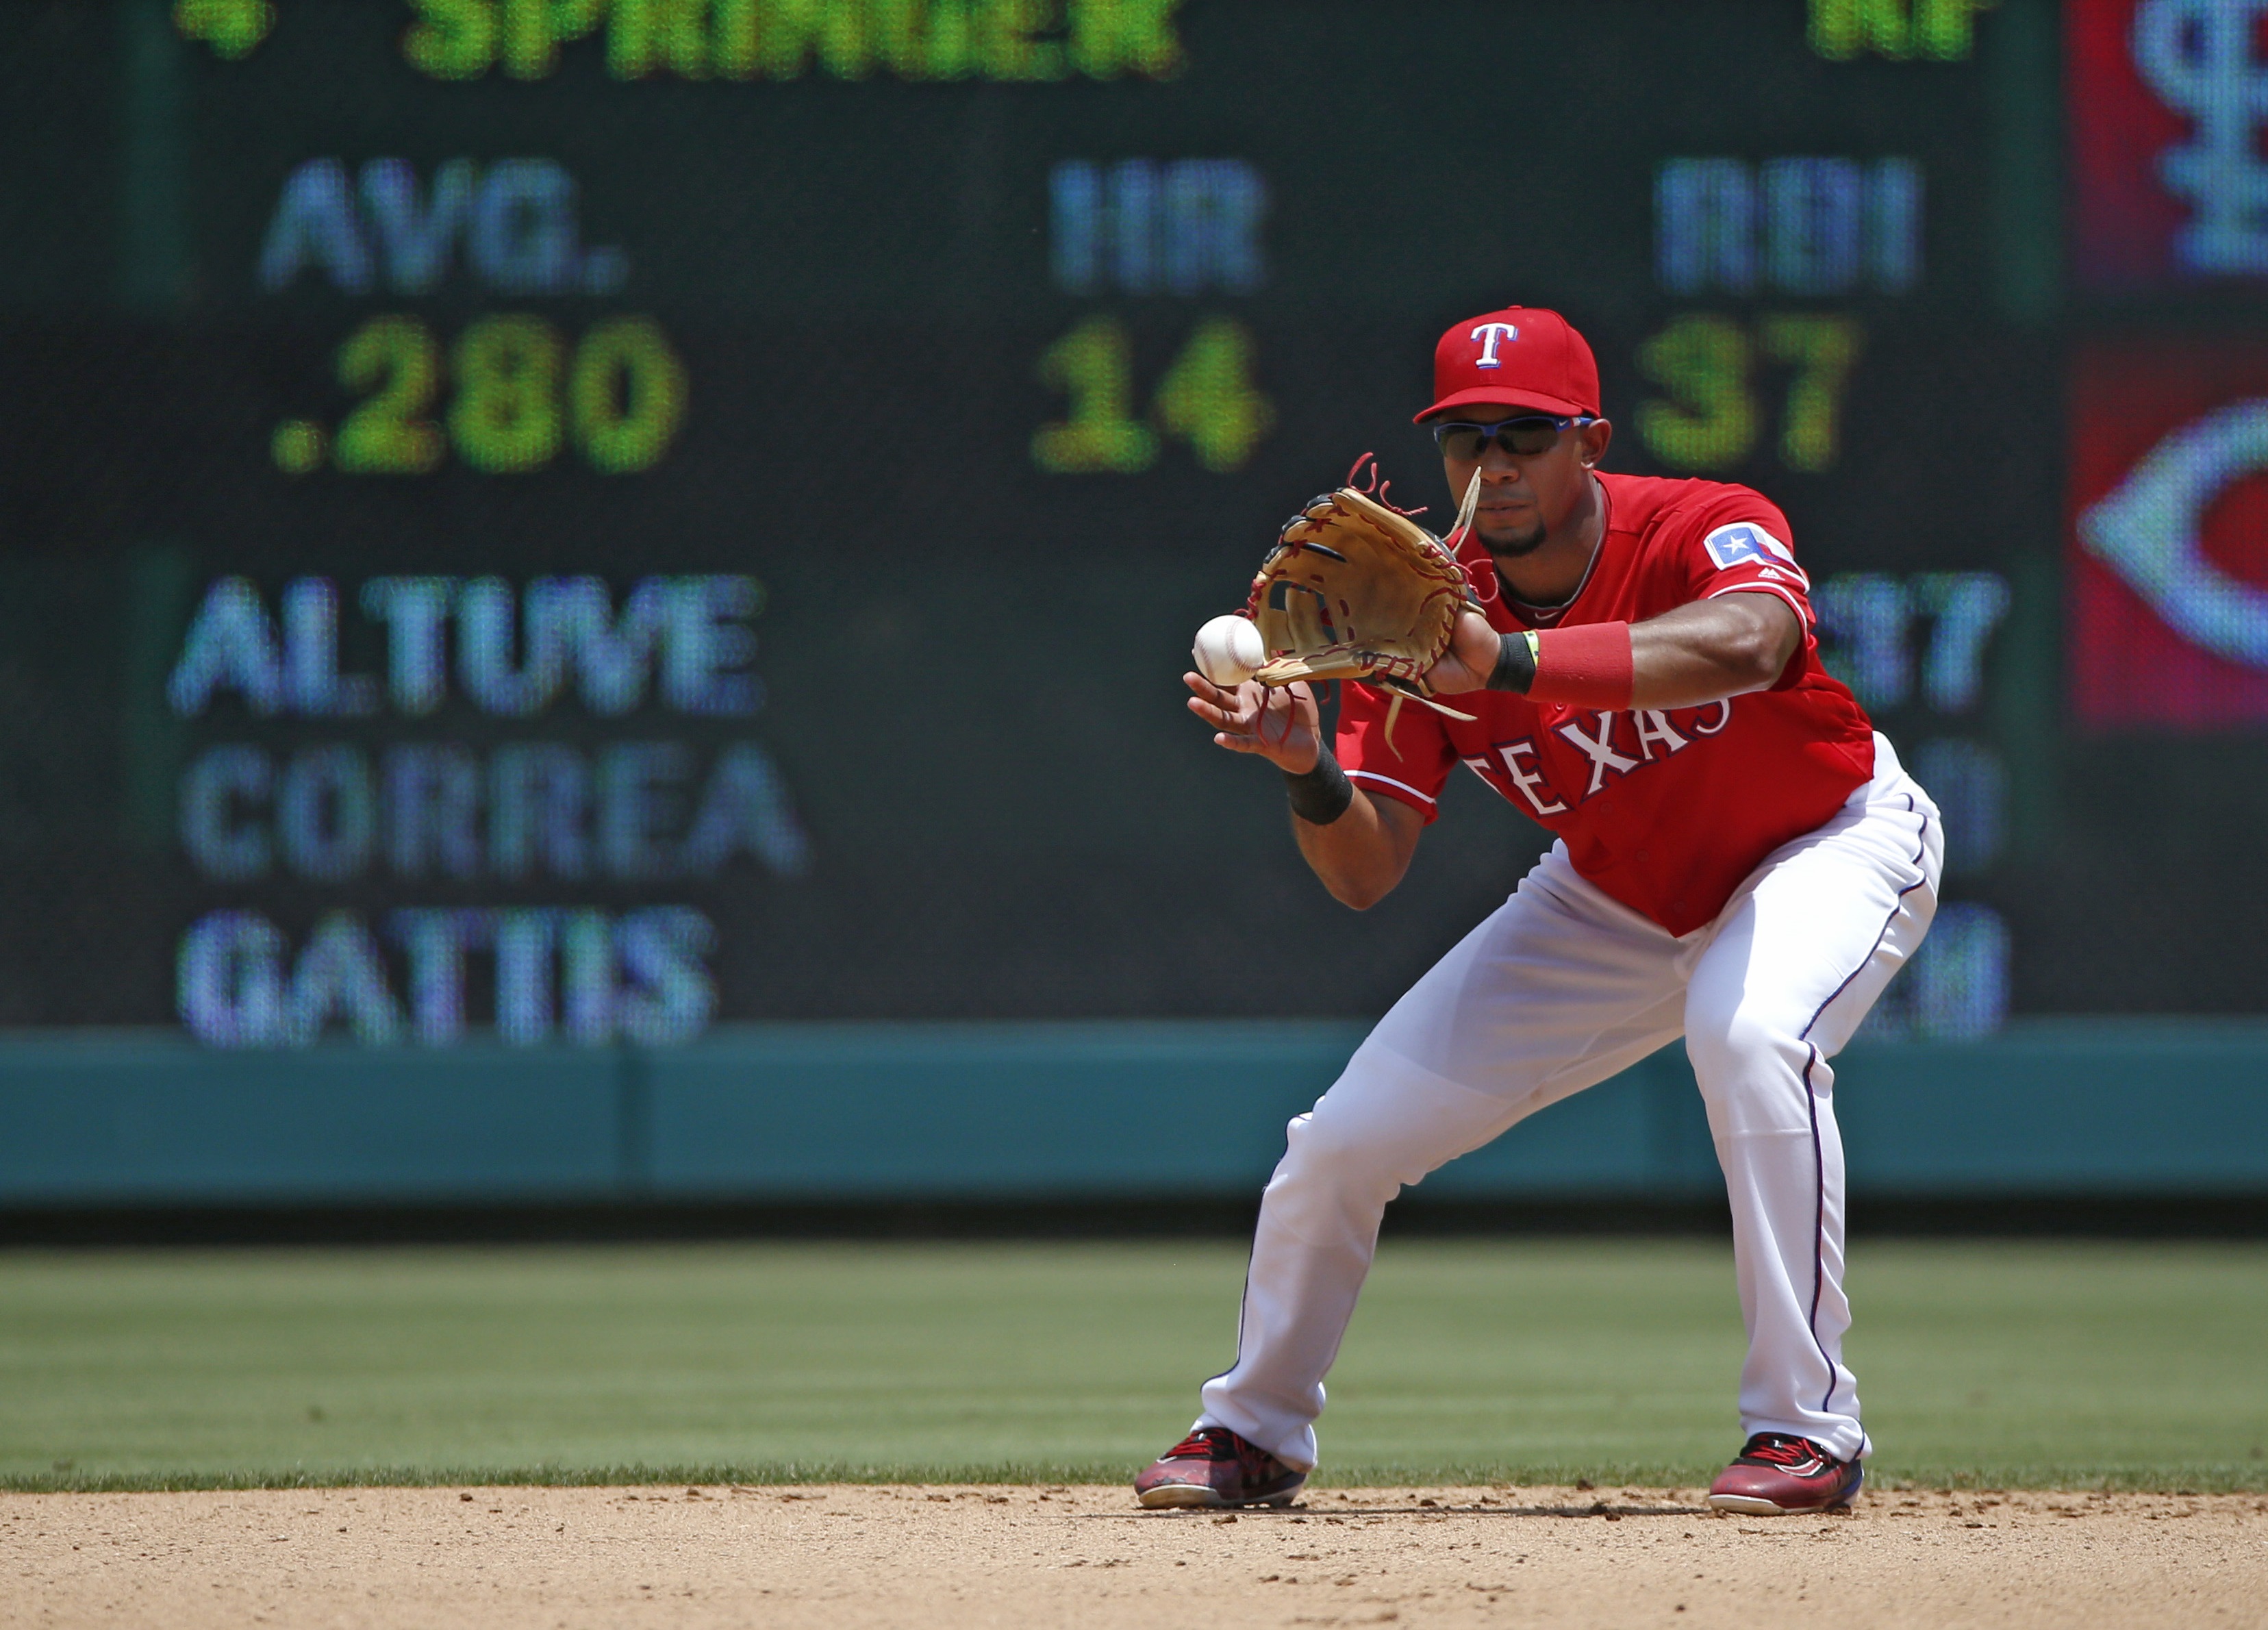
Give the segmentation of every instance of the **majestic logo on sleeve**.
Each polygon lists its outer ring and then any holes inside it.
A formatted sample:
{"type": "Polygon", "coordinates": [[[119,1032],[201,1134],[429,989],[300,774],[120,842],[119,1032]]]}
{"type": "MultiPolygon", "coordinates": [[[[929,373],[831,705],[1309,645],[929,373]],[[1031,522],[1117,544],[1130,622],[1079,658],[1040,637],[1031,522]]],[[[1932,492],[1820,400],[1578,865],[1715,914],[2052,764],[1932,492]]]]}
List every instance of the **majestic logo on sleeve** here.
{"type": "Polygon", "coordinates": [[[1474,365],[1479,368],[1498,368],[1503,365],[1498,355],[1499,342],[1506,340],[1517,342],[1520,329],[1515,325],[1501,322],[1484,322],[1473,328],[1469,337],[1484,343],[1482,353],[1474,365]]]}
{"type": "Polygon", "coordinates": [[[1742,564],[1794,566],[1794,557],[1787,545],[1755,523],[1737,523],[1719,527],[1704,537],[1703,547],[1719,570],[1729,570],[1742,564]]]}

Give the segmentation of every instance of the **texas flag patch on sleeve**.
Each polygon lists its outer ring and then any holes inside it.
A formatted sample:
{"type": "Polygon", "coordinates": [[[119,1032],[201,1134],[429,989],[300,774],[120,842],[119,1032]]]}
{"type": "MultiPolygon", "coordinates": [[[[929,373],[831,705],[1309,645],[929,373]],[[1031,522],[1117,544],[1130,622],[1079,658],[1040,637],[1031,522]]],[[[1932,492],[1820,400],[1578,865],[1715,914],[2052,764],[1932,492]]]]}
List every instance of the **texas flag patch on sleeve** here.
{"type": "Polygon", "coordinates": [[[1761,527],[1749,521],[1719,527],[1707,535],[1702,543],[1718,570],[1729,570],[1745,564],[1794,566],[1793,556],[1789,547],[1761,527]]]}

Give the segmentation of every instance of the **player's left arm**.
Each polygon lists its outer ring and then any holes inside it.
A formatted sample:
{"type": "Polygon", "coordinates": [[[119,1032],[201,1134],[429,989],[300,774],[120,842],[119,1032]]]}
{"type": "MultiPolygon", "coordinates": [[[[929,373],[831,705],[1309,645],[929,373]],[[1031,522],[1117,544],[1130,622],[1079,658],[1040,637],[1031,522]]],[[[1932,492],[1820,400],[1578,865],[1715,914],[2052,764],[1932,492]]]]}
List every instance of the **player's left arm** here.
{"type": "MultiPolygon", "coordinates": [[[[1802,644],[1804,630],[1793,607],[1777,593],[1730,592],[1679,607],[1661,616],[1629,625],[1631,669],[1631,708],[1663,710],[1702,705],[1739,695],[1769,689],[1777,683],[1802,644]]],[[[1499,660],[1504,640],[1482,616],[1462,614],[1454,631],[1450,653],[1426,675],[1432,690],[1450,694],[1483,689],[1499,660]]]]}
{"type": "Polygon", "coordinates": [[[1771,593],[1734,592],[1679,607],[1667,614],[1631,625],[1633,708],[1668,709],[1704,705],[1734,696],[1769,689],[1777,683],[1802,644],[1804,629],[1787,601],[1771,593]]]}

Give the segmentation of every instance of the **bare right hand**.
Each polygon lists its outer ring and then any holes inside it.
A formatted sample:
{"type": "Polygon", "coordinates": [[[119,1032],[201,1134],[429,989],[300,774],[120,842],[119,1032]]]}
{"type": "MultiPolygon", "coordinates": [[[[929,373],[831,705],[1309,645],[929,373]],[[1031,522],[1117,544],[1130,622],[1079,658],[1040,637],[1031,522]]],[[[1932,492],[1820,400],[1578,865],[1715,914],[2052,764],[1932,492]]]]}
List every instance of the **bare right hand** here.
{"type": "Polygon", "coordinates": [[[1196,672],[1185,673],[1183,681],[1193,694],[1187,704],[1191,712],[1215,730],[1214,744],[1228,750],[1263,756],[1291,774],[1305,774],[1316,768],[1322,746],[1319,710],[1312,689],[1302,682],[1275,689],[1250,680],[1232,690],[1217,687],[1196,672]]]}

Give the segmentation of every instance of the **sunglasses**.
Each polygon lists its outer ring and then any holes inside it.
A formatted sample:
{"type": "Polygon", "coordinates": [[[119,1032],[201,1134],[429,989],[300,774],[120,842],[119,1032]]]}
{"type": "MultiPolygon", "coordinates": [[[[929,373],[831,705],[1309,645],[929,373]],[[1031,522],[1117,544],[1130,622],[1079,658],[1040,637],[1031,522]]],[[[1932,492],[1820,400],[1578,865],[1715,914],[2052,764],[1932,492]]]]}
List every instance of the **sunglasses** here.
{"type": "Polygon", "coordinates": [[[1491,442],[1511,455],[1529,458],[1550,450],[1566,429],[1595,422],[1591,416],[1565,417],[1533,414],[1486,424],[1454,421],[1433,424],[1430,428],[1439,448],[1446,456],[1460,461],[1478,461],[1491,442]]]}

